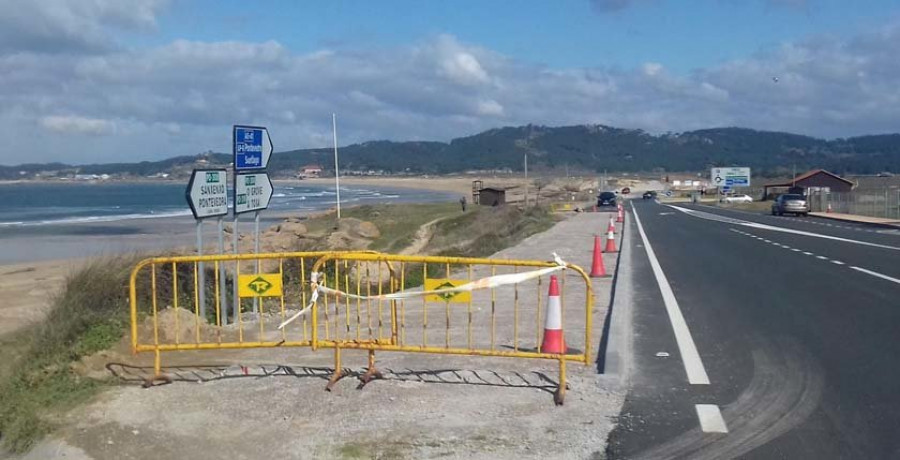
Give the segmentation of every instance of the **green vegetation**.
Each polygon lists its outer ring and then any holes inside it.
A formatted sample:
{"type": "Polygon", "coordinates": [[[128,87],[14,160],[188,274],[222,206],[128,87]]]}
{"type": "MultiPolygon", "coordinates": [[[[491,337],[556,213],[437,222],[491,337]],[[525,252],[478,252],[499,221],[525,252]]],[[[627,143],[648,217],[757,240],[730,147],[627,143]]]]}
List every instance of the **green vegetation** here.
{"type": "MultiPolygon", "coordinates": [[[[527,153],[535,170],[568,168],[582,172],[619,171],[703,171],[712,166],[742,165],[754,168],[754,176],[788,176],[794,164],[799,171],[820,167],[842,175],[900,171],[900,134],[877,135],[828,140],[780,132],[770,132],[739,128],[720,128],[654,135],[642,131],[597,125],[554,127],[529,125],[494,129],[471,136],[454,139],[450,143],[377,141],[347,146],[341,149],[342,168],[346,171],[380,170],[389,173],[439,173],[506,168],[521,170],[523,154],[527,153]]],[[[185,176],[200,157],[213,165],[227,166],[232,156],[220,153],[208,153],[197,156],[184,156],[149,162],[78,166],[79,173],[145,176],[161,171],[185,176]]],[[[272,157],[269,170],[281,177],[292,177],[302,166],[313,163],[328,165],[334,153],[330,148],[279,152],[272,157]]],[[[61,171],[74,174],[75,166],[58,164],[0,166],[0,179],[18,179],[20,172],[61,171]]]]}
{"type": "Polygon", "coordinates": [[[70,365],[82,357],[110,347],[121,339],[128,320],[128,278],[131,268],[137,260],[135,256],[123,256],[115,258],[98,259],[69,277],[59,295],[55,298],[45,321],[8,339],[17,346],[13,349],[3,348],[2,359],[6,364],[0,378],[0,438],[4,447],[14,452],[23,452],[52,427],[49,421],[54,414],[68,409],[94,395],[104,382],[83,378],[72,372],[70,365]]]}
{"type": "Polygon", "coordinates": [[[398,252],[409,245],[414,239],[416,233],[422,225],[432,220],[462,215],[459,205],[454,203],[436,203],[430,204],[363,206],[348,209],[344,215],[373,223],[381,231],[381,236],[372,241],[369,249],[391,253],[398,252]]]}
{"type": "MultiPolygon", "coordinates": [[[[139,261],[136,255],[96,260],[69,277],[59,295],[55,298],[45,321],[27,330],[0,339],[0,434],[0,443],[12,452],[25,452],[40,437],[51,430],[54,417],[95,395],[107,383],[79,376],[72,371],[72,364],[83,357],[111,347],[121,339],[128,325],[128,281],[131,269],[139,261]]],[[[380,236],[370,241],[370,249],[396,253],[412,242],[424,224],[433,222],[434,231],[424,248],[425,253],[458,256],[483,257],[515,244],[530,235],[551,228],[555,219],[545,208],[535,207],[524,209],[513,206],[489,207],[474,206],[463,214],[455,203],[434,204],[373,205],[347,209],[346,217],[372,222],[379,228],[380,236]]],[[[334,215],[326,215],[305,221],[311,233],[321,232],[315,240],[319,245],[334,227],[334,215]]],[[[158,294],[162,299],[171,296],[172,268],[160,267],[157,271],[158,294]]],[[[190,266],[179,267],[179,303],[190,304],[190,266]]],[[[357,445],[348,444],[339,451],[344,458],[368,458],[372,455],[357,445]]],[[[406,286],[421,284],[422,267],[407,263],[406,286]]],[[[399,445],[389,445],[375,453],[378,458],[396,457],[403,453],[399,445]]],[[[146,271],[136,282],[146,284],[149,280],[146,271]]],[[[438,266],[429,266],[431,276],[437,276],[438,266]]]]}

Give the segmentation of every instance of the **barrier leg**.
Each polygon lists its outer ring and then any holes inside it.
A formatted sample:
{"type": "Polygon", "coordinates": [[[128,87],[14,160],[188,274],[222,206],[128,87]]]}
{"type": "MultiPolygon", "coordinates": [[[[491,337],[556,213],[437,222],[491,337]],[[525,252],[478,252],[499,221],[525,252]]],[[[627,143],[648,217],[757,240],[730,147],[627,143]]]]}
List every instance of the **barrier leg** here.
{"type": "Polygon", "coordinates": [[[363,389],[365,385],[375,379],[382,379],[383,375],[376,369],[375,364],[375,350],[369,350],[368,359],[368,368],[366,372],[360,377],[360,383],[356,389],[363,389]]]}
{"type": "Polygon", "coordinates": [[[341,351],[340,347],[336,346],[335,349],[335,366],[334,371],[326,387],[326,391],[332,391],[334,384],[336,384],[338,380],[345,376],[342,366],[341,361],[341,351]]]}
{"type": "Polygon", "coordinates": [[[172,383],[172,379],[169,375],[162,374],[161,369],[161,359],[159,350],[157,349],[154,356],[154,372],[153,376],[149,378],[145,378],[142,385],[145,389],[156,385],[156,382],[160,382],[160,384],[167,384],[172,383]]]}
{"type": "Polygon", "coordinates": [[[560,356],[559,363],[560,367],[559,368],[559,383],[557,391],[554,396],[554,401],[556,405],[563,405],[565,396],[565,391],[567,386],[566,379],[566,369],[565,358],[562,356],[560,356]]]}

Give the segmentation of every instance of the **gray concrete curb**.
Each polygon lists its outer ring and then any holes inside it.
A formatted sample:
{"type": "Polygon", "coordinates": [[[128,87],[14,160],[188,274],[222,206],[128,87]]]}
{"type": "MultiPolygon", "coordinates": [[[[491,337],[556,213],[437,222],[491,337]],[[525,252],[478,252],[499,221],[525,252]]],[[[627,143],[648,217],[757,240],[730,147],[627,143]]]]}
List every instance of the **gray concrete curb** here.
{"type": "Polygon", "coordinates": [[[623,226],[618,258],[613,282],[612,295],[612,302],[608,311],[598,355],[598,370],[604,377],[625,386],[630,378],[632,339],[632,288],[633,282],[631,233],[630,228],[633,218],[633,214],[629,214],[626,208],[626,221],[623,226]]]}

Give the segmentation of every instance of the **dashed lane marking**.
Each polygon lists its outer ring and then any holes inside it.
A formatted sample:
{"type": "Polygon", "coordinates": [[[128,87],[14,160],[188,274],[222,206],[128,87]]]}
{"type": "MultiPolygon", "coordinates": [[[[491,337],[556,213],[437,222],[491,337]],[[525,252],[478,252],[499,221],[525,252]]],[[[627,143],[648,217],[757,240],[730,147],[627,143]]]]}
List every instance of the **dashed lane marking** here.
{"type": "MultiPolygon", "coordinates": [[[[847,266],[850,268],[859,272],[895,283],[900,284],[900,280],[884,274],[856,266],[847,266]]],[[[831,262],[833,264],[845,267],[846,263],[842,261],[830,259],[827,257],[805,251],[801,253],[808,256],[813,256],[819,260],[831,262]]],[[[789,249],[794,252],[801,252],[801,250],[796,248],[791,248],[776,242],[765,240],[768,243],[774,246],[789,249]]],[[[760,238],[752,234],[731,228],[731,231],[759,240],[760,238]]],[[[700,412],[698,408],[698,417],[700,412]]]]}
{"type": "Polygon", "coordinates": [[[728,433],[728,430],[720,410],[718,406],[713,404],[696,404],[695,406],[702,431],[706,433],[728,433]]]}

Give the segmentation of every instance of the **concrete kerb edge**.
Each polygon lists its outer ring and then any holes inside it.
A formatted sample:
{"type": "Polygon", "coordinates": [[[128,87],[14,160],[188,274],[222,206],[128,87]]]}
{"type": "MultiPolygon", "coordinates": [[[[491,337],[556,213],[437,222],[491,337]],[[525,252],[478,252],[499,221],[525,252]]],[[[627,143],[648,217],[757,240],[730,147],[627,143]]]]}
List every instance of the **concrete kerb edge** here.
{"type": "Polygon", "coordinates": [[[612,383],[626,385],[629,377],[630,341],[631,332],[630,327],[631,303],[630,292],[632,284],[631,243],[631,231],[626,231],[632,220],[627,218],[622,227],[619,251],[612,284],[610,304],[605,322],[598,353],[597,366],[602,379],[612,383]]]}

